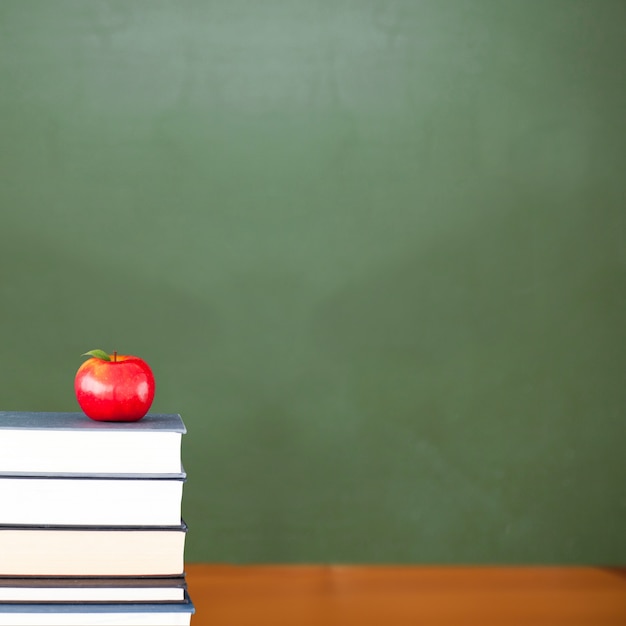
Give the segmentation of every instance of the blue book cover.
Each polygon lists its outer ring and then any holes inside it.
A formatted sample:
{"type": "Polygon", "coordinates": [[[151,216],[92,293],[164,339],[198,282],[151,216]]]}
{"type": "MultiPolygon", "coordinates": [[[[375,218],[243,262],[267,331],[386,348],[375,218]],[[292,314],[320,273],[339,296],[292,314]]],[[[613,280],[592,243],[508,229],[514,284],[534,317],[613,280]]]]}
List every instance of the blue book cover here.
{"type": "Polygon", "coordinates": [[[14,626],[18,625],[39,626],[122,626],[190,626],[195,608],[188,595],[183,603],[117,603],[113,604],[103,603],[32,603],[0,604],[0,626],[14,626]]]}
{"type": "Polygon", "coordinates": [[[0,411],[0,429],[15,430],[23,429],[28,430],[75,430],[112,432],[147,431],[170,431],[185,434],[186,428],[180,415],[176,414],[153,414],[149,413],[140,420],[133,422],[109,422],[92,420],[81,412],[22,412],[0,411]]]}

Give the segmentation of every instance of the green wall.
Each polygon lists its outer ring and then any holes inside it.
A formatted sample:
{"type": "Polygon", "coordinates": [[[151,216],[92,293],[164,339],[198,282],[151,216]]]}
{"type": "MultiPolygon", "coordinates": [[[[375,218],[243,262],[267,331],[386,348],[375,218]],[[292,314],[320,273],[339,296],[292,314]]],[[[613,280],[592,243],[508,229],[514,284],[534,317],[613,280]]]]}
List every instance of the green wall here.
{"type": "Polygon", "coordinates": [[[626,140],[626,4],[621,0],[110,0],[0,0],[0,407],[4,410],[77,410],[72,385],[83,352],[96,347],[141,355],[152,365],[158,382],[154,411],[182,413],[189,430],[184,443],[189,562],[494,562],[623,563],[626,559],[626,140]]]}

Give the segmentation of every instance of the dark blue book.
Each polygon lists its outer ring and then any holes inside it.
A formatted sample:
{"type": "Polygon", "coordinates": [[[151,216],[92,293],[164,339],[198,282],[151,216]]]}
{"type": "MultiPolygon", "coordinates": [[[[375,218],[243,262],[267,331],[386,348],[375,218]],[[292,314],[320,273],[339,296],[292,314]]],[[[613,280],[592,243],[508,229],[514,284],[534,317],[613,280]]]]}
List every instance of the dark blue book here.
{"type": "Polygon", "coordinates": [[[120,578],[110,577],[101,578],[89,577],[42,577],[25,576],[12,578],[0,576],[0,603],[48,603],[120,603],[124,602],[141,603],[169,603],[186,601],[187,584],[184,576],[172,577],[124,577],[120,578]]]}
{"type": "Polygon", "coordinates": [[[0,473],[6,475],[61,475],[82,474],[110,476],[115,475],[135,475],[150,474],[165,477],[179,477],[183,471],[181,461],[181,449],[182,437],[187,430],[179,414],[149,414],[137,422],[101,422],[92,420],[82,413],[28,412],[0,412],[0,473]]]}
{"type": "Polygon", "coordinates": [[[195,608],[187,595],[185,601],[180,603],[29,603],[14,603],[0,604],[0,626],[153,626],[189,626],[195,608]]]}

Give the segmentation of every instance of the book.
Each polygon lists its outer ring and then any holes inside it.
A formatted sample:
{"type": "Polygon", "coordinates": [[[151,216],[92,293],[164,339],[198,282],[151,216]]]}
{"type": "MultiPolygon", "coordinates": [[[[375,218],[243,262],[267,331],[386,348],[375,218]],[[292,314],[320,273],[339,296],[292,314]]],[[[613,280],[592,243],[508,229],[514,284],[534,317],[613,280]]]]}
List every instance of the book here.
{"type": "Polygon", "coordinates": [[[121,474],[157,474],[165,477],[178,475],[182,472],[181,455],[182,436],[186,430],[180,415],[158,414],[149,414],[137,422],[101,422],[92,420],[82,413],[28,412],[4,412],[0,413],[0,473],[21,475],[76,474],[106,475],[121,474]]]}
{"type": "Polygon", "coordinates": [[[41,526],[0,526],[0,576],[37,576],[41,577],[56,576],[78,577],[87,576],[101,577],[146,576],[181,576],[184,569],[184,546],[187,527],[183,521],[177,527],[85,527],[41,526]]]}
{"type": "Polygon", "coordinates": [[[195,610],[191,601],[187,595],[185,601],[180,603],[54,603],[10,603],[0,604],[0,626],[147,626],[190,626],[191,617],[195,610]]]}
{"type": "Polygon", "coordinates": [[[101,578],[86,577],[78,578],[39,578],[30,576],[13,578],[0,577],[0,603],[24,603],[41,602],[45,603],[64,602],[93,602],[97,603],[122,602],[184,602],[187,586],[184,576],[176,577],[147,577],[101,578]]]}
{"type": "Polygon", "coordinates": [[[106,477],[96,477],[73,475],[36,477],[32,476],[0,475],[0,524],[9,525],[134,526],[172,526],[180,524],[183,489],[185,474],[181,473],[174,478],[154,478],[150,475],[106,477]]]}
{"type": "Polygon", "coordinates": [[[181,461],[181,442],[186,429],[179,415],[149,414],[137,422],[97,422],[80,413],[20,413],[0,411],[0,626],[62,626],[117,625],[189,626],[194,609],[187,593],[184,571],[184,554],[187,526],[180,517],[185,474],[181,461]]]}

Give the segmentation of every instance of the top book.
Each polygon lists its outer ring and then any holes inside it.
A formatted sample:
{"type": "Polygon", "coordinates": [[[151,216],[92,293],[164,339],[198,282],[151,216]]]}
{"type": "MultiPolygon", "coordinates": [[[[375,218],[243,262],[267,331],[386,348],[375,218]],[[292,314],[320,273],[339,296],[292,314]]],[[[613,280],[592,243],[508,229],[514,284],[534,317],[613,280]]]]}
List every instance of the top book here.
{"type": "Polygon", "coordinates": [[[187,431],[179,414],[149,414],[137,422],[106,422],[94,421],[82,413],[24,412],[0,412],[0,473],[22,475],[60,475],[85,474],[106,476],[151,474],[164,477],[179,476],[183,471],[181,461],[182,435],[187,431]]]}

